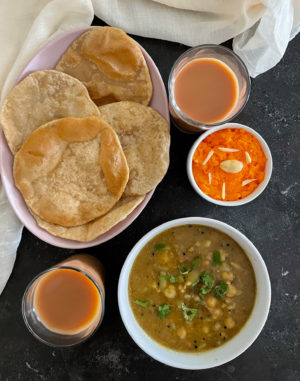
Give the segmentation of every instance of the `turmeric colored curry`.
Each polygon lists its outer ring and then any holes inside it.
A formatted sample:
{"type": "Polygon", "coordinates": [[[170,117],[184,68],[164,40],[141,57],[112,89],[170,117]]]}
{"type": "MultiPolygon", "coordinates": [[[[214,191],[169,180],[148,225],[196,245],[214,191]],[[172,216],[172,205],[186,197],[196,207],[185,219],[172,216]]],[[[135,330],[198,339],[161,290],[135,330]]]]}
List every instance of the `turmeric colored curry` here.
{"type": "Polygon", "coordinates": [[[161,344],[178,351],[195,352],[215,348],[225,343],[238,333],[250,316],[254,303],[256,290],[255,275],[251,264],[245,253],[235,241],[225,234],[212,228],[198,225],[185,225],[172,228],[161,233],[148,242],[137,256],[131,270],[129,282],[129,295],[131,307],[137,321],[147,334],[161,344]]]}

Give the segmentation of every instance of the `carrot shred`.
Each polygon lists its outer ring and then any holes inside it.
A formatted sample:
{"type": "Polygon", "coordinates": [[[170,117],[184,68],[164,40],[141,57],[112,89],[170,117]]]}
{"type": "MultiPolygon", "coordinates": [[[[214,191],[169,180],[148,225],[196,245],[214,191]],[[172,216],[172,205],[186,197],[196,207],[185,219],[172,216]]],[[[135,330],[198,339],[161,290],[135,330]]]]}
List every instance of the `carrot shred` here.
{"type": "Polygon", "coordinates": [[[229,128],[217,131],[206,138],[199,144],[195,151],[193,156],[192,169],[195,180],[200,189],[209,196],[217,200],[234,201],[245,198],[256,189],[259,184],[264,180],[267,159],[259,142],[256,137],[247,131],[240,129],[229,128]],[[237,173],[228,173],[223,171],[220,167],[220,163],[225,160],[240,160],[244,165],[241,171],[237,173]],[[235,152],[227,152],[217,149],[219,147],[226,147],[239,150],[235,152]],[[214,151],[214,155],[203,165],[203,163],[211,151],[214,151]],[[225,199],[222,198],[223,183],[226,183],[226,190],[225,199]],[[243,187],[243,181],[249,179],[256,179],[243,187]],[[251,158],[251,163],[247,158],[248,154],[251,158]]]}

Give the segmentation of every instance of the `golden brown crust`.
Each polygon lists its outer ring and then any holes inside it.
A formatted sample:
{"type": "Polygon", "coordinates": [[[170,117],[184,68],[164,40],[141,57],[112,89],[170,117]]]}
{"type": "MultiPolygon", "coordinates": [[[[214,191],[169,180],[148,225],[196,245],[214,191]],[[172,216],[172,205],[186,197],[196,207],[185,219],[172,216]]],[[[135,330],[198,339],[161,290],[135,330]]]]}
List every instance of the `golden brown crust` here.
{"type": "Polygon", "coordinates": [[[135,197],[122,197],[108,213],[86,224],[74,227],[64,227],[46,222],[38,216],[31,212],[33,215],[38,225],[45,230],[54,235],[67,239],[84,242],[89,242],[108,231],[117,224],[123,220],[144,200],[144,196],[137,196],[135,197]]]}
{"type": "Polygon", "coordinates": [[[151,108],[134,102],[123,101],[106,105],[99,107],[101,116],[107,123],[113,127],[119,137],[124,152],[127,160],[130,172],[128,183],[123,195],[129,196],[145,194],[156,186],[163,178],[168,168],[169,162],[169,151],[170,141],[169,124],[161,115],[151,108]]]}
{"type": "Polygon", "coordinates": [[[150,102],[152,95],[152,84],[148,68],[140,48],[136,42],[120,29],[111,27],[93,27],[81,35],[78,39],[74,41],[63,55],[57,64],[55,69],[69,74],[82,81],[87,88],[91,97],[97,105],[101,105],[122,100],[132,100],[146,105],[150,102]]]}
{"type": "Polygon", "coordinates": [[[40,70],[29,75],[11,90],[5,100],[0,115],[0,121],[6,138],[11,151],[15,154],[19,149],[31,132],[43,124],[53,120],[65,117],[78,117],[95,116],[99,115],[98,109],[92,101],[85,86],[78,80],[64,73],[53,70],[40,70]]]}
{"type": "Polygon", "coordinates": [[[15,184],[22,194],[29,208],[36,214],[46,221],[63,226],[75,226],[84,224],[108,212],[120,198],[125,188],[129,173],[127,163],[119,141],[117,135],[109,125],[99,117],[89,117],[85,118],[66,118],[50,122],[34,131],[27,139],[15,156],[14,167],[15,184]],[[117,180],[115,175],[116,171],[118,175],[117,180]],[[109,165],[113,162],[114,166],[109,165]]]}

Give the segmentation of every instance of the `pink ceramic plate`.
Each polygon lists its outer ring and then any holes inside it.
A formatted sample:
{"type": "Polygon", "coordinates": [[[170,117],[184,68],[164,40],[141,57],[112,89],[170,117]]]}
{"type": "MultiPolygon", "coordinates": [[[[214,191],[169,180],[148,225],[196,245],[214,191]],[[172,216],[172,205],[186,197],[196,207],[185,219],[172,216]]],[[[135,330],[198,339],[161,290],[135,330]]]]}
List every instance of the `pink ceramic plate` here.
{"type": "MultiPolygon", "coordinates": [[[[0,134],[0,162],[2,182],[7,194],[8,199],[20,221],[35,235],[42,240],[55,246],[72,249],[78,249],[90,247],[98,245],[114,237],[121,232],[133,222],[146,206],[150,199],[154,191],[149,192],[144,199],[126,219],[119,223],[107,232],[90,242],[79,242],[54,236],[50,234],[38,226],[27,208],[22,196],[15,186],[13,176],[13,155],[11,154],[1,129],[0,134]]],[[[59,36],[43,47],[27,65],[19,77],[16,84],[32,72],[44,69],[53,69],[61,56],[72,42],[91,27],[86,27],[74,30],[59,36]]],[[[145,50],[141,48],[149,68],[153,85],[153,96],[150,105],[165,118],[169,121],[168,103],[166,91],[160,74],[156,66],[151,58],[145,50]]]]}

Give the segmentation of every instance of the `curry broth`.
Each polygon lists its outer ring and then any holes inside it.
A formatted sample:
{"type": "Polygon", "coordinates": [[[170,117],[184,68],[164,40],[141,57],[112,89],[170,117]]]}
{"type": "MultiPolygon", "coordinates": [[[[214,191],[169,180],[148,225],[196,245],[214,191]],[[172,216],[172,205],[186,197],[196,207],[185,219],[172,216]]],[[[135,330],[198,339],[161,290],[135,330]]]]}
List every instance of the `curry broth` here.
{"type": "Polygon", "coordinates": [[[129,295],[131,307],[136,319],[142,328],[155,340],[162,344],[175,350],[191,352],[206,350],[220,346],[237,334],[249,317],[254,304],[256,290],[255,275],[251,264],[245,253],[235,241],[225,234],[215,229],[198,225],[185,225],[172,228],[154,237],[141,251],[136,258],[131,271],[129,281],[129,295]]]}

